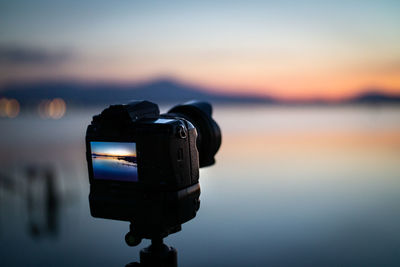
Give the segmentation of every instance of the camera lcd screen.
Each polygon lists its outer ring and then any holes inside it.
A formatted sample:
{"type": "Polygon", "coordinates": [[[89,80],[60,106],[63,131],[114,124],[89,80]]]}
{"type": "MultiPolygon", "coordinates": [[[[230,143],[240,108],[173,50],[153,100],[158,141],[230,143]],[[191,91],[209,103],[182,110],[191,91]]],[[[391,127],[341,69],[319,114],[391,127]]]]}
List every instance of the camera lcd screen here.
{"type": "Polygon", "coordinates": [[[138,182],[137,163],[136,143],[132,142],[95,142],[90,142],[91,150],[91,155],[94,179],[117,181],[125,181],[138,182]]]}

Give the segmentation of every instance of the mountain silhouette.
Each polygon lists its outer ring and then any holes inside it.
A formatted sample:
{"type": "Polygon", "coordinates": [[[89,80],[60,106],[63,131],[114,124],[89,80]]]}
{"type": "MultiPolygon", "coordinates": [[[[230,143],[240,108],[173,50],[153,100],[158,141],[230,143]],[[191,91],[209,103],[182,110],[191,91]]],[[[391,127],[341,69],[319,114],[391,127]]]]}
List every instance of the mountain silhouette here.
{"type": "Polygon", "coordinates": [[[373,104],[394,103],[400,103],[400,95],[391,95],[383,93],[378,92],[378,89],[373,88],[375,89],[370,89],[365,93],[360,94],[350,99],[346,102],[350,103],[369,104],[373,104]]]}
{"type": "Polygon", "coordinates": [[[362,90],[366,92],[339,102],[318,99],[312,100],[281,100],[276,98],[243,93],[239,94],[217,92],[211,88],[189,85],[170,79],[163,78],[141,83],[121,84],[123,83],[102,82],[94,83],[74,81],[46,81],[11,83],[4,85],[0,90],[0,97],[15,98],[21,103],[21,106],[35,106],[44,99],[61,98],[65,100],[68,105],[85,107],[99,105],[106,105],[120,103],[126,103],[134,99],[144,99],[158,103],[177,103],[195,99],[208,101],[214,103],[253,104],[318,105],[347,104],[380,104],[393,103],[400,104],[400,95],[391,95],[378,92],[380,88],[371,88],[362,90]]]}
{"type": "Polygon", "coordinates": [[[194,99],[199,100],[204,100],[216,103],[271,103],[275,102],[274,98],[255,96],[257,95],[243,94],[213,93],[210,88],[197,87],[183,84],[170,79],[159,79],[144,83],[127,84],[111,83],[93,83],[66,81],[46,81],[26,83],[16,83],[5,85],[0,91],[0,96],[17,99],[22,105],[36,105],[44,99],[49,99],[58,97],[64,99],[67,103],[72,105],[83,106],[105,104],[126,103],[133,99],[144,99],[158,103],[174,103],[186,101],[194,99]]]}

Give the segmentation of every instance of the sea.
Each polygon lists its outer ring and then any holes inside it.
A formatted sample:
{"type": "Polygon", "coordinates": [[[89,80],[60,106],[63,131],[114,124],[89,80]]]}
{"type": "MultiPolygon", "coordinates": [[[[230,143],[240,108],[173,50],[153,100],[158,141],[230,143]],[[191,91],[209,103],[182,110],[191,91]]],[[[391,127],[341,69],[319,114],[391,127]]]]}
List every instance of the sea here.
{"type": "MultiPolygon", "coordinates": [[[[200,169],[201,205],[195,218],[183,224],[180,231],[165,238],[164,242],[177,250],[178,266],[400,266],[400,106],[363,105],[353,106],[301,106],[224,105],[214,107],[213,115],[222,130],[222,145],[216,156],[216,165],[200,169]]],[[[85,155],[85,131],[93,116],[101,111],[103,107],[87,109],[67,109],[66,115],[58,120],[44,119],[33,113],[23,113],[14,119],[0,118],[0,266],[124,266],[130,262],[139,261],[139,250],[151,244],[147,239],[135,247],[127,246],[124,238],[129,229],[129,222],[95,218],[91,216],[88,199],[89,191],[88,171],[85,155]]]]}

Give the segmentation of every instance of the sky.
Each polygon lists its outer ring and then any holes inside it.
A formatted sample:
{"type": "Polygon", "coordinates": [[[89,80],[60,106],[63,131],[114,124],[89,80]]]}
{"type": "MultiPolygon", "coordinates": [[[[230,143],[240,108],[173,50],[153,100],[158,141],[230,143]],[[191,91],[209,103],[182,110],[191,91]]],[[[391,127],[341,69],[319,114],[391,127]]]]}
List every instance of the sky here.
{"type": "Polygon", "coordinates": [[[118,142],[90,142],[91,146],[92,153],[103,155],[122,156],[136,156],[136,143],[132,142],[128,143],[118,142]]]}
{"type": "Polygon", "coordinates": [[[318,98],[341,98],[371,90],[400,94],[400,1],[246,1],[100,1],[70,1],[20,0],[6,1],[0,0],[0,84],[15,81],[52,79],[68,79],[89,81],[140,82],[163,77],[169,77],[185,83],[204,86],[220,92],[247,93],[297,99],[318,98]]]}

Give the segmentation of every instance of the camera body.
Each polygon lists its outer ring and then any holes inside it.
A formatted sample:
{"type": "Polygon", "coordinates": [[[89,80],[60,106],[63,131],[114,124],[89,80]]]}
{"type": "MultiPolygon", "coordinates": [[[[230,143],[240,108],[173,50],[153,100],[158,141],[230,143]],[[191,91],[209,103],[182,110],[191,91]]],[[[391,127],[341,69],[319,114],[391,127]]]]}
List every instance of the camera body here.
{"type": "Polygon", "coordinates": [[[88,165],[90,187],[89,202],[92,217],[128,221],[132,222],[130,236],[134,236],[136,240],[164,237],[181,229],[181,224],[195,217],[200,205],[199,168],[214,164],[214,157],[221,144],[221,133],[218,126],[211,116],[213,107],[208,103],[195,101],[175,106],[165,114],[160,114],[157,104],[147,101],[134,101],[124,105],[112,105],[93,117],[91,124],[87,127],[86,138],[86,157],[88,165]]]}
{"type": "Polygon", "coordinates": [[[87,159],[89,171],[89,180],[91,185],[106,186],[111,186],[115,189],[119,188],[124,191],[134,188],[146,190],[178,190],[197,183],[199,178],[199,165],[198,152],[196,146],[197,132],[195,127],[187,120],[167,114],[160,115],[159,109],[156,104],[146,101],[136,101],[125,105],[113,105],[106,109],[99,115],[93,117],[92,123],[88,126],[86,137],[87,159]],[[117,170],[119,165],[122,170],[117,170]],[[132,171],[127,170],[130,166],[132,171]]]}

